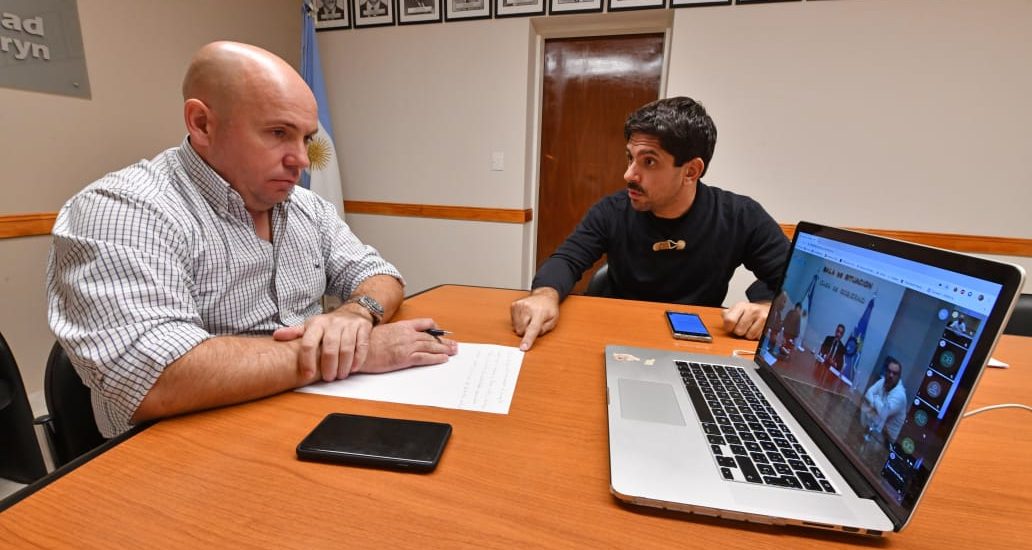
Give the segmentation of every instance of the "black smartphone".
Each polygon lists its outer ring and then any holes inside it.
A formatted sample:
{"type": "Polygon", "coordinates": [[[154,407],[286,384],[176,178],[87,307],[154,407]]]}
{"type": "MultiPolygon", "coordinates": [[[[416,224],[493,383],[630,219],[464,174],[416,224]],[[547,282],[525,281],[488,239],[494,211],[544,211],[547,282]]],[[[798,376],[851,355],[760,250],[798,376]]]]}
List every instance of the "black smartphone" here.
{"type": "Polygon", "coordinates": [[[674,338],[684,340],[707,342],[712,342],[712,337],[699,316],[693,313],[666,311],[666,316],[674,338]]]}
{"type": "Polygon", "coordinates": [[[299,444],[296,451],[299,459],[344,464],[425,472],[433,471],[437,465],[452,431],[451,425],[443,423],[367,416],[339,413],[330,413],[299,444]]]}

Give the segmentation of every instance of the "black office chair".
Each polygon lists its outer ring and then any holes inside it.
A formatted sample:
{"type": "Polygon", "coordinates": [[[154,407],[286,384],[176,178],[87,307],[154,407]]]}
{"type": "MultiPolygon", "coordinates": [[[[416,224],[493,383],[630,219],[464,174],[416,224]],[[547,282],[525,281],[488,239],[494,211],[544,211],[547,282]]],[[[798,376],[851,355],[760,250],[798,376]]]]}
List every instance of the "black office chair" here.
{"type": "Polygon", "coordinates": [[[81,380],[60,344],[55,342],[47,361],[44,384],[45,396],[49,414],[35,420],[44,426],[55,469],[100,445],[106,441],[97,428],[92,406],[90,390],[81,380]]]}
{"type": "Polygon", "coordinates": [[[32,483],[47,473],[33,424],[33,416],[21,376],[13,355],[4,338],[0,334],[0,439],[3,443],[0,447],[0,476],[24,484],[32,483]]]}
{"type": "Polygon", "coordinates": [[[593,275],[585,291],[585,296],[608,297],[612,297],[611,285],[608,276],[608,263],[603,263],[593,275]]]}
{"type": "Polygon", "coordinates": [[[1017,304],[1005,328],[1004,333],[1009,334],[1023,336],[1032,336],[1032,294],[1020,294],[1017,304]]]}

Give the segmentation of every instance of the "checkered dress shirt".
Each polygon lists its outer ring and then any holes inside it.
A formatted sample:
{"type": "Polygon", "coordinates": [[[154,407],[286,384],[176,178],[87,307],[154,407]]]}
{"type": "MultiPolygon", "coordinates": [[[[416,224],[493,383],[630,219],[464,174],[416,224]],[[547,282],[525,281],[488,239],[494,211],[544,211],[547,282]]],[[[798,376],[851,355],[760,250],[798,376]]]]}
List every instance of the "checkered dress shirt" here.
{"type": "Polygon", "coordinates": [[[295,188],[288,199],[272,209],[272,243],[259,238],[241,197],[185,141],[178,147],[104,177],[77,194],[61,209],[53,230],[53,243],[47,268],[48,322],[81,376],[91,389],[98,427],[108,438],[130,428],[130,418],[164,369],[195,346],[215,335],[268,334],[280,327],[296,325],[321,312],[320,300],[323,294],[347,298],[365,278],[382,274],[401,278],[400,273],[371,247],[360,242],[328,202],[304,188],[295,188]]]}

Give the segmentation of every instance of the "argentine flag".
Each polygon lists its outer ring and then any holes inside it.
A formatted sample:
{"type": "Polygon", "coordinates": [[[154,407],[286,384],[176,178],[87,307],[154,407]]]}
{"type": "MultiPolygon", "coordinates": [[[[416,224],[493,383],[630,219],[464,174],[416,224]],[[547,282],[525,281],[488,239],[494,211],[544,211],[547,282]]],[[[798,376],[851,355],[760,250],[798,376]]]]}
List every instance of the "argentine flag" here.
{"type": "Polygon", "coordinates": [[[301,75],[312,90],[318,105],[318,132],[311,141],[308,150],[311,165],[301,178],[301,186],[309,189],[333,204],[339,215],[343,213],[341,182],[337,157],[334,146],[332,129],[327,105],[325,88],[315,36],[314,21],[314,13],[308,1],[302,3],[302,18],[303,22],[301,75]]]}

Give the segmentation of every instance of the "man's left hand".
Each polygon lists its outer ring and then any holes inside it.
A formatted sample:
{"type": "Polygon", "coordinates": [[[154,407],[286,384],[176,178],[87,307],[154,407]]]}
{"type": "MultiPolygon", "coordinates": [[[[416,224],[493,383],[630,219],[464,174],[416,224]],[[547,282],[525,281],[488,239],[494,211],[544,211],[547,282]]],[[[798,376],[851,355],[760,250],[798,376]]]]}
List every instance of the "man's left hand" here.
{"type": "Polygon", "coordinates": [[[752,340],[758,340],[762,333],[770,307],[770,303],[761,303],[739,302],[723,312],[724,329],[739,337],[743,337],[752,340]]]}
{"type": "Polygon", "coordinates": [[[304,372],[319,370],[322,380],[329,381],[346,378],[350,373],[358,370],[364,363],[368,355],[370,334],[372,327],[372,321],[367,317],[344,308],[340,308],[332,312],[311,317],[301,325],[278,329],[272,334],[276,341],[286,341],[302,338],[298,360],[304,372]]]}

